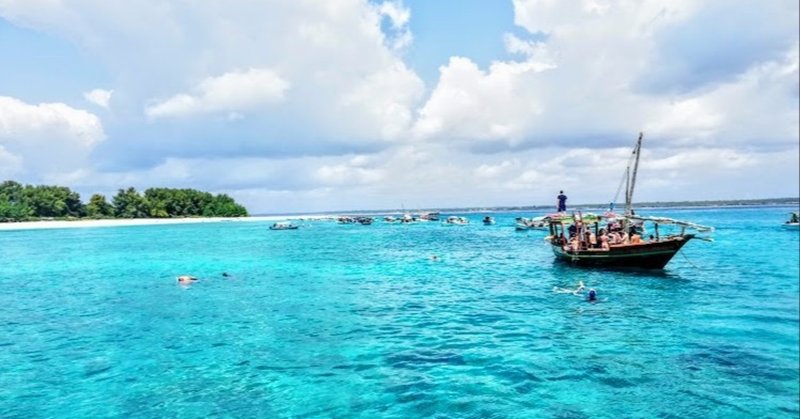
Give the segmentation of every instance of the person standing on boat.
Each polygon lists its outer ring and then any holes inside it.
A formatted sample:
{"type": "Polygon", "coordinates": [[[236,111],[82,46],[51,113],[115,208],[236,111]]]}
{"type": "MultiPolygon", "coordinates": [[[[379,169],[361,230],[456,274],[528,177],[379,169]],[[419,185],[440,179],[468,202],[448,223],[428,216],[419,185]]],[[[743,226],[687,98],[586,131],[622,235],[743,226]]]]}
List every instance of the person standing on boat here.
{"type": "Polygon", "coordinates": [[[558,208],[557,212],[566,212],[566,203],[567,197],[564,193],[562,189],[557,197],[558,202],[557,206],[558,208]]]}

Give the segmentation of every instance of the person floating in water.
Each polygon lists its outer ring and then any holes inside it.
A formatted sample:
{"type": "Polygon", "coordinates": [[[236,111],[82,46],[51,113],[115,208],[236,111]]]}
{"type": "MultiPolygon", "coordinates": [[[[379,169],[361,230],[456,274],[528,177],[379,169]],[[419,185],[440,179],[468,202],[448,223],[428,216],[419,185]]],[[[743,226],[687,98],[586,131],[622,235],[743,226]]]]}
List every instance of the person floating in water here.
{"type": "Polygon", "coordinates": [[[557,207],[557,212],[566,212],[566,203],[567,197],[564,193],[562,189],[557,197],[558,202],[557,207]]]}
{"type": "Polygon", "coordinates": [[[584,291],[585,287],[583,281],[579,281],[576,288],[575,289],[565,288],[554,287],[552,292],[561,293],[570,293],[574,295],[578,295],[584,291]]]}
{"type": "Polygon", "coordinates": [[[179,276],[176,278],[178,283],[183,284],[190,284],[198,280],[196,279],[198,278],[188,275],[181,275],[183,276],[179,276]]]}

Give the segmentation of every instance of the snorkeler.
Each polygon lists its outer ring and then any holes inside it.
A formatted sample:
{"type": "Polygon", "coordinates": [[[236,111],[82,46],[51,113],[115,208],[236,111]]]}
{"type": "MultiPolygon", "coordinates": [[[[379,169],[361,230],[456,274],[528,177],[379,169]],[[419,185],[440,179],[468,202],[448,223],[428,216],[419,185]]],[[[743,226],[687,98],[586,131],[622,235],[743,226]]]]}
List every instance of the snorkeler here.
{"type": "Polygon", "coordinates": [[[596,302],[597,300],[597,294],[596,290],[592,289],[590,289],[588,293],[587,300],[587,301],[592,302],[596,302]]]}

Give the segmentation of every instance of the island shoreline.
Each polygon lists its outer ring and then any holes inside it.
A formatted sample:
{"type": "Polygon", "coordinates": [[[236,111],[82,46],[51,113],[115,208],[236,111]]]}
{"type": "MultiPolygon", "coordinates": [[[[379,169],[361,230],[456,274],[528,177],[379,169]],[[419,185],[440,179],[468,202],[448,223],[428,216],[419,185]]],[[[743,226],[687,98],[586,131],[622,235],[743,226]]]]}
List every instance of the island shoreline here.
{"type": "Polygon", "coordinates": [[[198,217],[176,218],[143,218],[121,219],[103,219],[51,220],[29,221],[0,223],[0,231],[37,230],[50,229],[95,228],[172,225],[187,224],[216,223],[239,222],[271,222],[288,220],[332,218],[328,215],[288,215],[284,216],[274,215],[267,216],[231,217],[198,217]]]}

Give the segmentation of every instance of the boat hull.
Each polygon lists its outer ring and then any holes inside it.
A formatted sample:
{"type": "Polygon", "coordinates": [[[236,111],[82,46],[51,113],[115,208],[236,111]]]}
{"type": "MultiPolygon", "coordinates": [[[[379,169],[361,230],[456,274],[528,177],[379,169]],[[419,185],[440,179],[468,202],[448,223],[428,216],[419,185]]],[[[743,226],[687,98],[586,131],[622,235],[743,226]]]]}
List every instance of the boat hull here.
{"type": "Polygon", "coordinates": [[[672,258],[694,235],[688,234],[686,235],[651,243],[611,247],[609,251],[597,250],[589,250],[574,252],[564,250],[561,246],[550,243],[557,260],[576,266],[620,268],[663,269],[672,258]]]}

